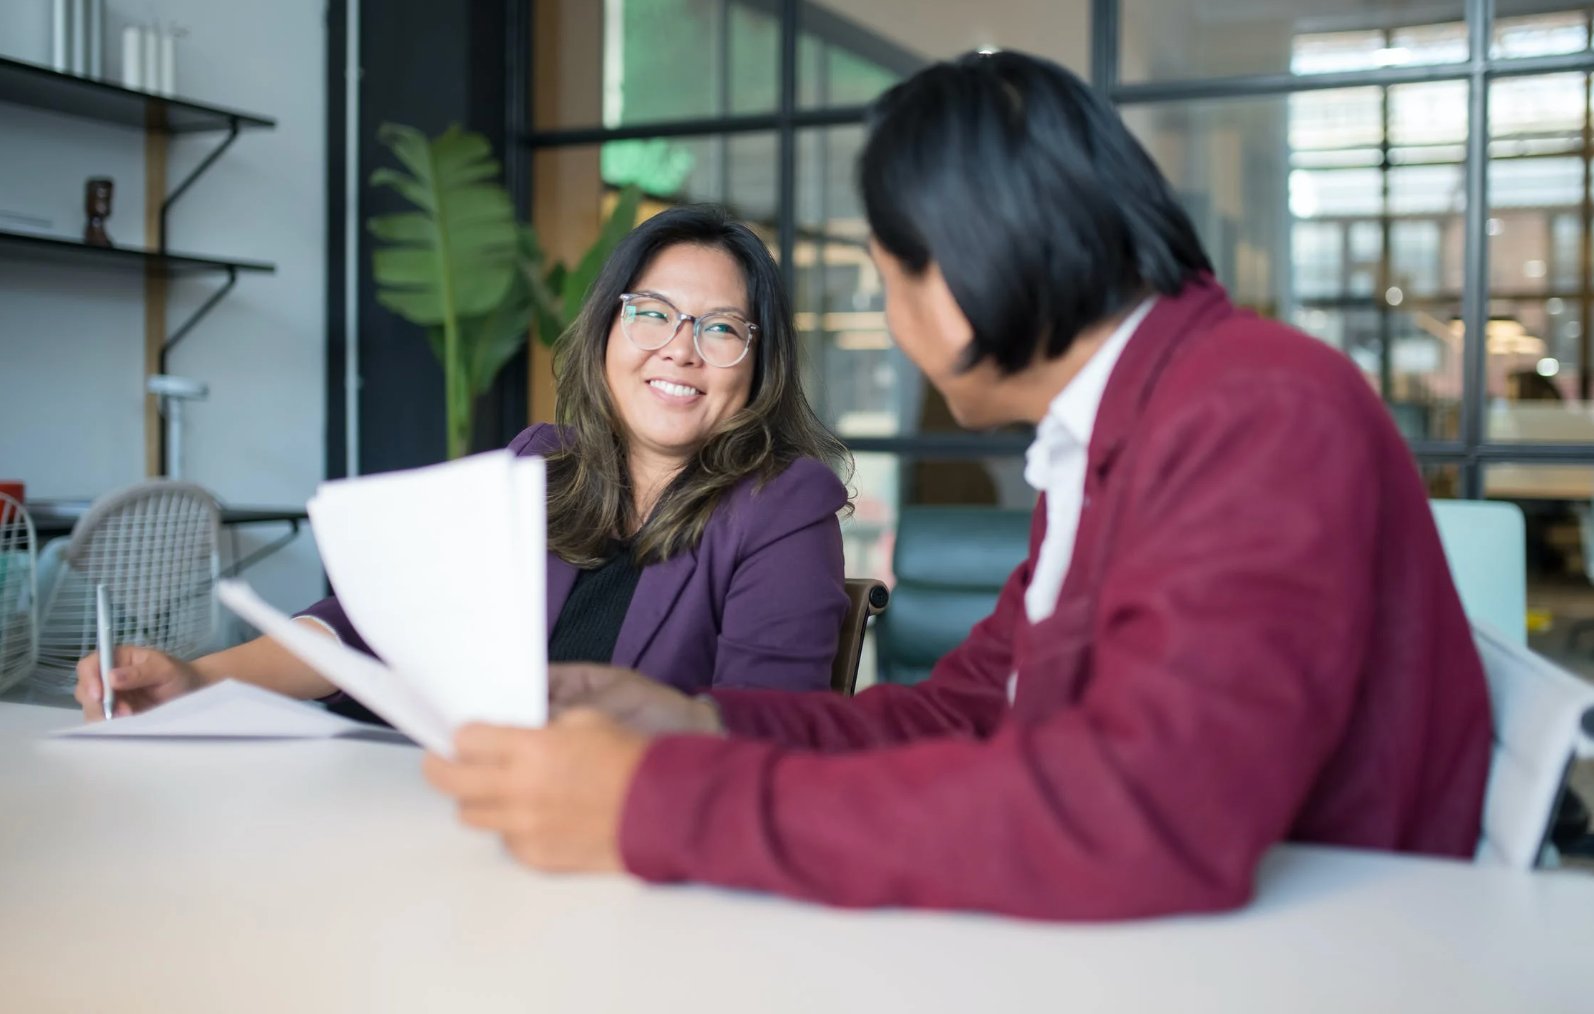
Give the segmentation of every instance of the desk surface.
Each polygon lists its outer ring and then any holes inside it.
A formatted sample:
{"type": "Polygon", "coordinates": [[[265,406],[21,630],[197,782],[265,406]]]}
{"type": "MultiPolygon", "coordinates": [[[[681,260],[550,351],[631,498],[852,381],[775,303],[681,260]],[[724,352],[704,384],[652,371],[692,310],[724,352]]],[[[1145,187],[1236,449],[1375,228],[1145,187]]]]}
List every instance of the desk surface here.
{"type": "Polygon", "coordinates": [[[185,742],[41,741],[40,734],[76,721],[69,711],[0,704],[0,997],[6,1010],[229,1011],[803,1011],[1257,1011],[1594,1010],[1594,877],[1569,873],[1520,874],[1456,863],[1326,849],[1285,848],[1268,858],[1256,903],[1239,913],[1104,926],[1055,926],[976,917],[897,912],[849,913],[703,888],[652,888],[624,878],[553,878],[519,869],[491,839],[457,826],[448,804],[425,788],[415,748],[375,742],[185,742]]]}
{"type": "MultiPolygon", "coordinates": [[[[26,507],[40,539],[69,534],[78,519],[88,511],[92,500],[44,500],[27,502],[26,507]]],[[[222,525],[233,525],[267,523],[290,523],[296,525],[309,517],[304,507],[274,507],[260,506],[238,507],[223,506],[220,511],[222,525]]]]}

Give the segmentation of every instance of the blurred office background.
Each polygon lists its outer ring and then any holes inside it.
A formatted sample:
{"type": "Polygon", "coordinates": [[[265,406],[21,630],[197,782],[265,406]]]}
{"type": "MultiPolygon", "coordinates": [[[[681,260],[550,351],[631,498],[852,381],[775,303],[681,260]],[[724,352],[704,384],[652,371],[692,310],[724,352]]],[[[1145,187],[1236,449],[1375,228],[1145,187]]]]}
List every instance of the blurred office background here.
{"type": "MultiPolygon", "coordinates": [[[[1236,302],[1292,323],[1351,356],[1410,441],[1433,496],[1510,499],[1527,512],[1533,643],[1574,665],[1594,672],[1594,637],[1580,642],[1579,621],[1594,621],[1594,415],[1590,342],[1594,7],[1512,0],[997,0],[976,4],[883,0],[830,4],[776,0],[432,0],[107,3],[110,18],[182,23],[180,96],[271,117],[273,129],[245,132],[173,211],[169,229],[185,250],[256,256],[276,264],[274,274],[243,277],[173,354],[181,371],[207,380],[212,394],[191,412],[190,475],[232,499],[300,504],[321,478],[434,462],[443,456],[441,374],[421,334],[375,305],[364,219],[388,201],[365,182],[386,159],[373,134],[387,120],[437,132],[455,121],[490,137],[517,205],[556,255],[580,255],[623,185],[642,188],[645,213],[684,201],[724,201],[768,239],[793,289],[810,398],[856,453],[857,512],[846,524],[849,572],[890,579],[897,520],[904,506],[951,503],[1027,509],[1034,497],[1021,478],[1026,431],[964,434],[889,340],[852,175],[869,101],[926,62],[975,48],[1018,47],[1059,60],[1107,91],[1180,192],[1236,302]]],[[[0,264],[0,468],[46,496],[94,495],[151,471],[140,337],[149,296],[138,275],[78,274],[16,256],[0,264]]],[[[81,179],[110,174],[120,182],[111,232],[136,243],[144,220],[145,147],[124,128],[67,121],[0,97],[1,229],[71,232],[81,226],[81,179]]],[[[493,446],[553,412],[547,353],[530,344],[484,400],[476,444],[493,446]]],[[[322,585],[312,546],[303,538],[262,562],[252,578],[283,606],[313,599],[322,585]]],[[[0,14],[0,58],[34,59],[38,2],[9,0],[0,14]]],[[[205,303],[221,280],[179,280],[164,297],[173,320],[205,303]]],[[[170,179],[203,162],[220,137],[175,138],[170,179]]]]}

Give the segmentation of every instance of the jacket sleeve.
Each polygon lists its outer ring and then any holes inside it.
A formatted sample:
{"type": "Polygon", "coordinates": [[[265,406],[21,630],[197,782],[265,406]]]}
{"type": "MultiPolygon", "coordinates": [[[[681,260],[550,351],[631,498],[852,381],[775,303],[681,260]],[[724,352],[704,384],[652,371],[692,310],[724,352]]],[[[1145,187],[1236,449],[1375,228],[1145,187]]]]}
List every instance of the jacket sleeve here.
{"type": "Polygon", "coordinates": [[[563,445],[564,435],[559,426],[547,423],[537,423],[522,431],[507,444],[507,449],[517,456],[546,455],[558,449],[563,445]]]}
{"type": "Polygon", "coordinates": [[[363,653],[375,657],[375,653],[363,639],[347,616],[336,595],[333,594],[294,614],[295,617],[309,617],[320,621],[333,631],[342,643],[363,653]]]}
{"type": "Polygon", "coordinates": [[[817,750],[838,751],[871,748],[939,735],[987,736],[994,730],[1007,708],[1006,685],[1012,670],[1012,636],[1015,623],[1024,622],[1023,598],[1036,548],[1044,530],[1045,507],[1043,498],[1032,519],[1030,555],[1007,579],[992,615],[977,624],[963,643],[938,661],[929,679],[914,686],[876,685],[848,700],[830,693],[778,696],[755,692],[716,689],[712,694],[726,726],[732,734],[817,750]]]}
{"type": "Polygon", "coordinates": [[[800,459],[772,481],[731,506],[737,541],[736,561],[723,602],[712,686],[788,691],[827,689],[841,624],[846,611],[842,544],[837,512],[845,502],[845,490],[828,467],[812,459],[800,459]]]}
{"type": "MultiPolygon", "coordinates": [[[[989,738],[944,737],[834,756],[736,738],[674,737],[652,744],[632,784],[623,815],[621,845],[627,868],[652,881],[698,880],[851,906],[898,905],[992,911],[1039,918],[1108,919],[1230,907],[1248,899],[1259,857],[1285,835],[1350,714],[1370,619],[1376,481],[1361,414],[1340,412],[1289,379],[1272,378],[1263,394],[1215,385],[1201,400],[1155,422],[1126,505],[1115,556],[1098,598],[1091,682],[1079,699],[1037,719],[1005,721],[989,738]]],[[[1039,656],[1024,669],[1026,676],[1047,664],[1039,656]]]]}

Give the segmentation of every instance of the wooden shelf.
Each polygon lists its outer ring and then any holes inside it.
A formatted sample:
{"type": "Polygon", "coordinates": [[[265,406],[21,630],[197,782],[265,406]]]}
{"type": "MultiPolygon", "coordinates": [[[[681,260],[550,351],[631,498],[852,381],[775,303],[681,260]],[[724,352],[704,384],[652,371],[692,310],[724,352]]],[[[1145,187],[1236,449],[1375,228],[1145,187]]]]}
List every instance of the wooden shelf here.
{"type": "Polygon", "coordinates": [[[276,125],[272,119],[223,108],[148,93],[57,71],[30,63],[0,57],[0,101],[141,129],[173,134],[180,134],[255,128],[270,129],[276,125]]]}
{"type": "Polygon", "coordinates": [[[273,273],[276,265],[263,262],[229,260],[175,253],[162,253],[141,248],[124,246],[104,248],[58,238],[0,231],[0,257],[11,259],[147,272],[152,269],[158,274],[169,277],[198,274],[228,274],[238,272],[273,273]]]}

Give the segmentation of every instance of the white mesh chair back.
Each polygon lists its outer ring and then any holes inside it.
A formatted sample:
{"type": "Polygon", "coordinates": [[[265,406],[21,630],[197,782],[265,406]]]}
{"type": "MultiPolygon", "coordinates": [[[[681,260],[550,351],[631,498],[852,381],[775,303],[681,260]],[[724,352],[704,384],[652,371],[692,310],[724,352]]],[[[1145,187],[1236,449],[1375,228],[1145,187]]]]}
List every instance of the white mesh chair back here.
{"type": "Polygon", "coordinates": [[[148,646],[186,660],[203,651],[216,625],[216,611],[213,592],[219,569],[219,507],[213,495],[191,483],[156,480],[111,494],[96,502],[75,526],[49,588],[41,589],[38,662],[31,682],[48,690],[74,687],[76,661],[96,649],[95,585],[106,584],[111,607],[111,626],[116,643],[148,646]]]}
{"type": "Polygon", "coordinates": [[[33,668],[36,657],[36,583],[37,579],[36,536],[31,519],[22,504],[6,494],[0,494],[0,692],[8,689],[28,675],[33,668]]]}
{"type": "Polygon", "coordinates": [[[1594,752],[1585,730],[1586,716],[1594,715],[1594,687],[1530,651],[1527,647],[1482,624],[1473,623],[1473,634],[1487,678],[1493,722],[1493,750],[1487,784],[1480,840],[1476,855],[1477,862],[1526,870],[1540,864],[1571,762],[1594,752]]]}

